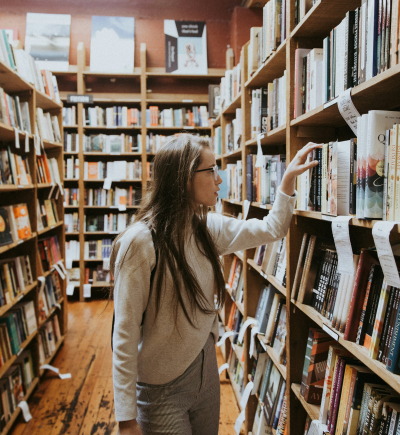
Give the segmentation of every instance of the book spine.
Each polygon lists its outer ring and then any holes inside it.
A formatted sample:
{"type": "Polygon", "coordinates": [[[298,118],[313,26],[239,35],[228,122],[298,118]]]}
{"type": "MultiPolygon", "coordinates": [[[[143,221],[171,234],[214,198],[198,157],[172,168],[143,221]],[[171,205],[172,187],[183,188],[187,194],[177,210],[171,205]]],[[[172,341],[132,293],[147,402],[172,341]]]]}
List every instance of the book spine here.
{"type": "Polygon", "coordinates": [[[390,290],[388,303],[386,313],[385,311],[385,315],[384,322],[382,332],[379,343],[379,348],[377,356],[377,360],[381,362],[382,360],[383,352],[389,327],[390,319],[394,303],[395,293],[396,293],[395,288],[391,287],[390,290]]]}
{"type": "Polygon", "coordinates": [[[398,374],[400,373],[398,365],[399,354],[400,350],[400,337],[399,333],[400,323],[400,311],[397,310],[395,323],[389,351],[387,360],[386,365],[387,370],[393,373],[398,374]]]}

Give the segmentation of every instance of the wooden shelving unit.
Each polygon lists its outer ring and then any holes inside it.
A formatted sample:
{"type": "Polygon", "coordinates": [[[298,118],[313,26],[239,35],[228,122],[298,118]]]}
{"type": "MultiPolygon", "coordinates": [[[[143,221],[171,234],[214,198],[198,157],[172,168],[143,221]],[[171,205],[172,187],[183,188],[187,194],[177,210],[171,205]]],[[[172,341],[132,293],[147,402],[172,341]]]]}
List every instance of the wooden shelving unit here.
{"type": "MultiPolygon", "coordinates": [[[[286,124],[264,135],[261,142],[264,155],[285,152],[289,163],[301,148],[309,142],[326,143],[338,136],[343,140],[355,137],[339,113],[336,101],[330,102],[294,119],[294,65],[296,48],[322,47],[323,40],[335,26],[339,24],[348,12],[361,5],[361,0],[318,0],[298,25],[294,25],[295,0],[290,0],[287,5],[287,30],[286,39],[276,51],[251,77],[246,77],[243,70],[240,105],[242,109],[243,123],[242,148],[231,161],[242,159],[243,167],[243,198],[246,199],[246,155],[257,153],[257,140],[251,138],[250,129],[251,90],[265,86],[274,79],[281,77],[286,69],[286,99],[287,103],[286,124]]],[[[287,265],[286,288],[279,284],[274,277],[263,274],[254,261],[254,249],[244,251],[244,319],[254,316],[262,284],[272,283],[286,298],[287,308],[287,367],[281,366],[272,348],[263,343],[263,336],[257,337],[287,382],[288,410],[288,435],[302,434],[307,413],[313,419],[319,419],[319,407],[308,404],[300,394],[301,375],[309,326],[330,326],[324,317],[308,306],[290,299],[291,289],[296,271],[302,236],[306,232],[317,235],[331,234],[331,218],[316,212],[295,210],[287,238],[287,265]]],[[[352,101],[361,115],[371,110],[391,110],[400,108],[400,63],[351,90],[352,101]]],[[[397,391],[400,392],[400,376],[390,373],[382,363],[370,359],[364,348],[344,339],[342,334],[337,334],[337,341],[397,391]]],[[[351,241],[354,249],[373,246],[372,229],[376,220],[359,220],[354,217],[349,221],[351,241]]],[[[222,153],[216,160],[224,169],[230,156],[225,152],[224,131],[233,107],[225,108],[213,124],[212,135],[217,127],[222,127],[222,153]]],[[[258,399],[251,395],[246,410],[246,433],[251,431],[258,399]]],[[[244,339],[245,379],[247,383],[253,362],[249,357],[250,329],[244,339]]],[[[242,202],[222,200],[223,212],[235,215],[244,211],[242,202]]],[[[263,218],[273,206],[253,202],[250,206],[251,217],[263,218]]],[[[233,302],[228,292],[221,318],[228,319],[233,302]]],[[[225,278],[228,279],[230,269],[235,253],[224,257],[225,278]]],[[[398,239],[400,225],[395,225],[392,236],[398,239]]],[[[242,4],[249,7],[254,7],[255,2],[250,0],[242,4]]],[[[230,344],[227,339],[225,355],[229,356],[230,344]]],[[[262,16],[262,10],[253,10],[262,16]]],[[[243,48],[245,55],[247,51],[247,43],[243,48]]],[[[237,390],[236,384],[232,382],[233,388],[237,390]]],[[[239,101],[234,101],[236,108],[239,101]]]]}
{"type": "MultiPolygon", "coordinates": [[[[158,105],[160,109],[172,107],[177,108],[184,107],[189,108],[193,105],[208,105],[208,84],[217,84],[225,73],[225,69],[208,69],[208,75],[196,76],[170,74],[165,72],[165,68],[146,68],[146,44],[141,44],[139,55],[140,67],[135,68],[133,74],[100,73],[92,72],[86,64],[84,43],[78,43],[78,64],[70,67],[68,72],[53,72],[57,77],[62,101],[66,101],[68,93],[72,93],[71,86],[72,80],[78,94],[93,94],[93,104],[87,107],[98,105],[104,107],[122,105],[139,109],[142,114],[142,125],[138,127],[93,127],[84,125],[82,111],[85,106],[81,103],[76,104],[77,125],[64,126],[68,133],[77,133],[79,138],[79,153],[65,153],[65,156],[78,158],[80,163],[79,179],[68,180],[68,187],[79,189],[79,206],[67,206],[68,212],[79,212],[79,233],[75,232],[66,234],[67,240],[80,240],[80,261],[72,266],[80,268],[80,279],[79,292],[73,296],[83,302],[83,285],[85,281],[85,269],[88,265],[84,257],[84,243],[88,240],[107,238],[114,238],[117,233],[97,232],[83,232],[84,214],[108,213],[119,213],[118,207],[85,206],[84,190],[90,188],[102,188],[104,180],[88,180],[83,178],[83,161],[106,161],[115,157],[119,159],[123,158],[128,161],[142,160],[142,179],[113,181],[112,187],[128,188],[132,183],[134,188],[140,187],[144,195],[148,186],[147,169],[147,162],[153,159],[155,153],[147,153],[145,144],[140,152],[109,154],[98,152],[83,152],[83,136],[97,133],[110,134],[128,134],[134,136],[141,134],[143,139],[149,134],[172,135],[179,132],[198,133],[202,135],[210,135],[210,127],[178,127],[146,126],[146,110],[149,106],[158,105]],[[180,90],[181,86],[185,91],[180,90]]],[[[126,206],[126,212],[135,212],[138,206],[126,206]]],[[[110,286],[92,285],[93,290],[110,286]]],[[[14,132],[7,133],[13,136],[14,132]]]]}
{"type": "MultiPolygon", "coordinates": [[[[25,394],[24,400],[28,400],[39,383],[41,374],[39,356],[39,335],[46,322],[39,323],[39,288],[41,284],[39,278],[48,276],[52,273],[57,273],[54,269],[44,272],[38,254],[38,241],[43,238],[56,235],[58,239],[62,261],[64,260],[65,246],[64,216],[63,197],[58,187],[54,188],[51,184],[37,184],[37,177],[36,157],[33,134],[29,134],[29,152],[25,148],[25,132],[19,132],[19,150],[16,146],[14,129],[0,122],[0,148],[10,147],[11,152],[26,157],[32,179],[32,185],[27,186],[7,185],[0,185],[0,205],[5,206],[23,203],[27,204],[30,224],[32,233],[30,237],[0,247],[0,261],[23,255],[28,255],[32,271],[33,282],[7,304],[0,307],[0,316],[4,316],[19,302],[34,301],[37,324],[37,330],[27,337],[25,341],[20,344],[20,351],[5,362],[0,369],[0,379],[12,365],[21,362],[20,355],[23,350],[30,350],[33,362],[35,377],[25,394]],[[58,223],[38,231],[37,199],[48,199],[52,187],[53,189],[51,198],[55,199],[58,217],[58,223]]],[[[28,102],[31,128],[35,128],[37,108],[42,108],[44,112],[48,112],[53,116],[57,116],[63,138],[62,119],[62,104],[57,103],[46,95],[38,91],[29,83],[24,80],[15,72],[0,62],[0,86],[11,96],[18,95],[28,102]]],[[[61,280],[62,298],[59,306],[51,311],[51,316],[58,315],[60,331],[63,338],[56,343],[56,349],[51,355],[50,360],[54,358],[67,333],[67,305],[65,281],[61,280]]],[[[63,147],[61,143],[43,140],[44,150],[48,158],[56,158],[62,185],[63,183],[63,147]]],[[[4,435],[8,433],[20,413],[18,406],[0,434],[4,435]]]]}

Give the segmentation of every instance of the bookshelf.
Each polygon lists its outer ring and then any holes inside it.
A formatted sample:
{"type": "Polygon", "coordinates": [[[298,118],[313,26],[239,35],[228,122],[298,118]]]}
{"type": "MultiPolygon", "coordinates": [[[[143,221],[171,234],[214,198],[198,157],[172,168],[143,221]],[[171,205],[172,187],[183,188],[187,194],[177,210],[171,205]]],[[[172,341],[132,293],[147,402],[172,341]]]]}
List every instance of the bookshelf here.
{"type": "MultiPolygon", "coordinates": [[[[264,134],[261,143],[264,154],[286,153],[288,163],[302,147],[310,141],[324,143],[334,140],[346,140],[355,136],[340,115],[336,101],[318,107],[294,119],[294,94],[295,50],[299,48],[309,48],[322,47],[323,40],[335,26],[341,22],[347,13],[362,5],[360,0],[318,0],[296,26],[294,15],[297,1],[291,0],[287,4],[287,28],[286,39],[253,75],[243,80],[240,103],[243,112],[242,159],[244,164],[247,155],[257,153],[257,140],[251,138],[250,130],[251,102],[251,90],[261,87],[286,72],[286,124],[264,134]]],[[[286,297],[287,311],[287,365],[282,366],[272,348],[264,343],[261,335],[256,336],[286,381],[288,434],[302,434],[307,414],[313,420],[319,418],[319,407],[306,402],[300,392],[301,376],[309,327],[330,326],[326,318],[311,307],[291,298],[291,289],[296,271],[302,238],[305,232],[318,236],[328,235],[332,239],[331,218],[318,212],[295,210],[286,241],[287,255],[286,288],[279,284],[273,276],[263,274],[254,261],[254,249],[244,251],[242,258],[244,266],[244,320],[254,316],[262,284],[270,283],[286,297]]],[[[352,101],[361,115],[371,110],[398,110],[400,106],[400,66],[398,62],[389,69],[353,88],[351,94],[352,101]]],[[[343,338],[343,334],[337,333],[337,342],[369,368],[396,391],[400,393],[400,376],[390,373],[383,363],[370,358],[366,349],[343,338]]],[[[377,220],[363,220],[353,217],[350,221],[350,238],[354,253],[363,248],[373,246],[372,229],[377,220]]],[[[224,130],[232,108],[228,106],[215,120],[212,127],[212,136],[218,126],[222,128],[222,154],[216,158],[223,170],[228,162],[225,152],[224,130]]],[[[250,379],[252,359],[248,356],[251,333],[248,327],[244,342],[244,373],[245,385],[250,379]]],[[[258,398],[251,395],[246,409],[245,434],[252,430],[258,398]]],[[[251,202],[248,218],[266,216],[272,207],[267,204],[251,202]]],[[[243,203],[229,200],[222,200],[222,212],[233,215],[244,211],[243,203]]],[[[229,291],[220,317],[226,327],[233,302],[229,291]]],[[[224,275],[227,282],[236,253],[224,257],[224,275]]],[[[246,164],[243,168],[242,198],[246,198],[246,164]]],[[[399,225],[395,225],[390,239],[399,240],[399,225]]],[[[236,395],[240,399],[240,392],[230,373],[229,377],[236,395]]],[[[227,360],[231,345],[226,339],[224,353],[227,360]]],[[[247,54],[246,44],[241,53],[247,54]]]]}
{"type": "MultiPolygon", "coordinates": [[[[2,289],[3,304],[0,308],[0,318],[6,318],[22,305],[31,304],[36,325],[36,330],[27,330],[21,335],[21,324],[17,326],[19,351],[4,355],[5,342],[2,338],[2,361],[0,369],[0,383],[10,374],[8,370],[20,364],[23,368],[26,351],[30,352],[34,376],[24,388],[24,400],[28,401],[45,371],[40,369],[41,364],[50,364],[61,346],[67,333],[67,302],[65,281],[59,278],[59,296],[57,303],[44,312],[42,302],[45,295],[41,296],[41,281],[59,275],[52,264],[44,271],[39,252],[42,241],[56,236],[59,246],[61,273],[65,264],[65,239],[63,198],[60,187],[54,184],[38,183],[38,153],[48,159],[53,159],[60,175],[61,186],[63,186],[63,145],[59,142],[48,140],[39,141],[36,149],[34,135],[26,132],[18,131],[18,141],[16,141],[14,128],[0,122],[0,149],[6,149],[25,160],[31,179],[30,185],[20,185],[21,179],[13,184],[1,184],[0,189],[0,203],[2,208],[10,206],[14,208],[17,204],[26,204],[30,225],[30,234],[13,236],[13,242],[0,246],[0,262],[2,266],[19,257],[24,259],[24,267],[21,262],[19,267],[15,263],[13,283],[9,282],[2,289]],[[46,325],[57,315],[60,333],[57,343],[53,330],[53,346],[41,361],[42,338],[48,333],[46,325]],[[37,214],[37,203],[49,199],[54,200],[53,207],[58,217],[55,223],[44,226],[41,216],[37,214]],[[9,289],[10,300],[4,296],[9,289]],[[29,258],[30,272],[27,266],[29,258]]],[[[12,97],[19,96],[20,101],[28,103],[30,128],[34,132],[37,119],[37,107],[57,118],[60,128],[61,138],[63,137],[62,120],[62,106],[24,80],[14,71],[0,61],[0,87],[12,97]]],[[[5,419],[1,431],[1,435],[7,434],[22,410],[17,406],[5,419]]],[[[43,291],[47,292],[47,281],[43,291]]],[[[17,181],[20,175],[15,174],[17,181]]]]}
{"type": "MultiPolygon", "coordinates": [[[[83,285],[85,281],[85,268],[103,264],[98,260],[92,261],[84,257],[85,241],[99,239],[114,238],[117,232],[84,232],[84,217],[96,214],[120,213],[117,206],[85,206],[84,189],[102,189],[104,180],[85,180],[82,162],[126,160],[128,162],[139,160],[142,166],[141,178],[113,181],[112,188],[118,187],[127,189],[131,186],[145,194],[149,180],[147,173],[147,163],[151,163],[155,154],[146,150],[145,142],[142,138],[142,150],[138,152],[117,153],[87,152],[83,150],[84,135],[97,134],[105,134],[118,135],[122,133],[134,136],[140,134],[143,139],[149,134],[171,135],[179,132],[197,133],[210,136],[210,127],[180,127],[146,126],[145,117],[146,109],[155,104],[161,110],[168,108],[178,109],[182,107],[189,109],[194,105],[208,105],[208,84],[217,84],[224,73],[224,69],[209,68],[208,75],[200,76],[173,75],[165,72],[165,68],[146,67],[146,44],[141,44],[139,54],[139,65],[132,74],[111,74],[91,72],[86,64],[84,43],[78,43],[77,66],[70,66],[68,73],[54,71],[59,84],[60,95],[65,107],[76,107],[76,124],[64,126],[66,133],[76,133],[79,140],[79,152],[64,152],[65,159],[73,157],[79,159],[79,179],[65,179],[66,187],[78,189],[79,200],[76,206],[65,206],[67,213],[78,213],[79,221],[79,232],[75,231],[66,234],[66,241],[79,241],[80,256],[78,261],[73,261],[72,267],[76,268],[79,264],[80,281],[75,283],[74,298],[83,301],[83,285]],[[120,105],[138,109],[142,112],[142,124],[137,127],[94,127],[85,125],[82,112],[85,107],[97,106],[104,108],[120,105]],[[93,104],[89,105],[66,103],[68,93],[89,94],[93,96],[93,104]]],[[[109,282],[108,283],[92,285],[92,297],[105,297],[101,289],[109,287],[109,282]]],[[[126,205],[126,213],[135,212],[139,204],[126,205]]]]}

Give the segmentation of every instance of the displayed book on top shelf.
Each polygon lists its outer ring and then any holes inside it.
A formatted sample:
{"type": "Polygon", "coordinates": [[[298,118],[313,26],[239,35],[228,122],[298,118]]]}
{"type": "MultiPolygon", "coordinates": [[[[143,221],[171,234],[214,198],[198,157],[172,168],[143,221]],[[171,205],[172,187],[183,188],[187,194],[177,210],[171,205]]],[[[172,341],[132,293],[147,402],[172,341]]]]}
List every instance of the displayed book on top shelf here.
{"type": "Polygon", "coordinates": [[[208,73],[207,54],[207,38],[206,23],[202,21],[186,21],[164,20],[165,48],[165,67],[167,73],[178,74],[187,74],[191,75],[196,74],[202,75],[208,73]]]}
{"type": "Polygon", "coordinates": [[[28,53],[32,55],[41,69],[50,69],[56,71],[67,71],[69,66],[70,31],[71,21],[71,15],[63,14],[55,14],[27,13],[26,24],[25,48],[28,53]]]}
{"type": "Polygon", "coordinates": [[[92,16],[91,25],[90,64],[90,71],[100,73],[119,73],[132,74],[134,70],[135,26],[135,21],[134,17],[97,16],[92,16]]]}

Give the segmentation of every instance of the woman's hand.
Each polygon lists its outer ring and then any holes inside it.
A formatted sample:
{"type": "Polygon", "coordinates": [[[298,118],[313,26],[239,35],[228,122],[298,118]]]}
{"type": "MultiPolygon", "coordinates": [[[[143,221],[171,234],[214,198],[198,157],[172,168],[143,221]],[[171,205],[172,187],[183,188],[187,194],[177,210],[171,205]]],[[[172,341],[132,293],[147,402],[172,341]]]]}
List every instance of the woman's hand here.
{"type": "Polygon", "coordinates": [[[317,148],[322,148],[322,144],[317,144],[310,142],[300,150],[299,150],[287,167],[280,186],[282,192],[290,196],[294,195],[296,177],[300,175],[307,170],[312,168],[318,165],[318,161],[315,160],[310,162],[306,161],[310,152],[317,148]]]}
{"type": "Polygon", "coordinates": [[[135,418],[132,420],[119,422],[118,433],[118,435],[143,435],[140,427],[135,418]]]}

